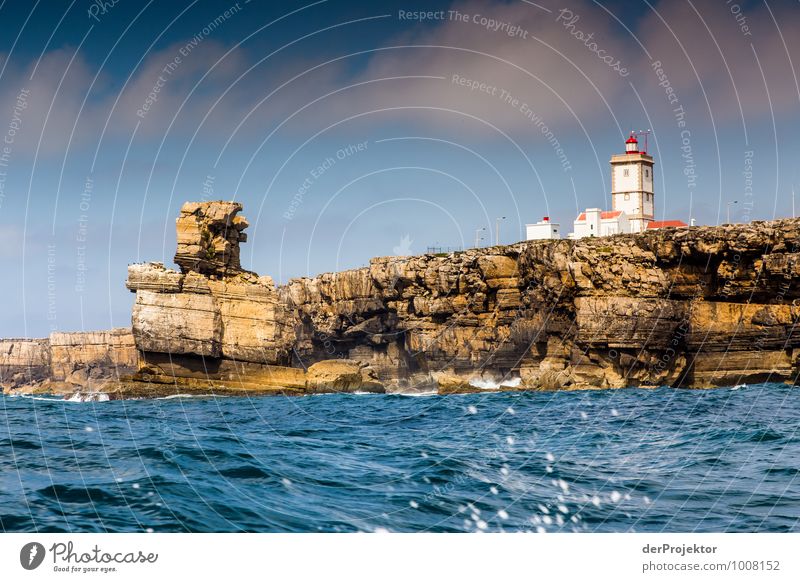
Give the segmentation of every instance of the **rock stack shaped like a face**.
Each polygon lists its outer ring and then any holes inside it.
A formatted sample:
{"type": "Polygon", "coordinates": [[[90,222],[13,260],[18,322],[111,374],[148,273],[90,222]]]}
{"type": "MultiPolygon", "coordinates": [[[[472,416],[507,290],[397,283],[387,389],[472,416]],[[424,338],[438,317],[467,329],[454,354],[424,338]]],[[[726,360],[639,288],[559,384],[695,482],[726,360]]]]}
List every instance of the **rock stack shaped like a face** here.
{"type": "Polygon", "coordinates": [[[181,267],[183,274],[193,271],[206,275],[223,277],[241,272],[239,249],[239,243],[246,241],[247,235],[243,232],[248,226],[247,219],[237,215],[242,209],[242,204],[235,202],[213,201],[211,202],[186,202],[181,209],[179,216],[176,220],[177,238],[177,250],[173,261],[181,267]]]}

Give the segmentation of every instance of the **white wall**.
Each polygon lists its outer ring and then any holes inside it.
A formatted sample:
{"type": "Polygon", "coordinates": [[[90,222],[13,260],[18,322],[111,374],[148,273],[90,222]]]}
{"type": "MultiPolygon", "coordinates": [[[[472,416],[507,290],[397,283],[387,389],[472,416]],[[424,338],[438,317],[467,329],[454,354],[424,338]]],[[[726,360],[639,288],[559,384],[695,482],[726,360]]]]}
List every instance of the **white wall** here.
{"type": "Polygon", "coordinates": [[[639,179],[640,164],[633,163],[627,164],[617,164],[613,166],[614,176],[614,184],[615,192],[635,191],[639,190],[640,178],[639,179]],[[628,176],[624,176],[627,169],[628,176]]]}
{"type": "Polygon", "coordinates": [[[526,224],[526,240],[560,239],[560,225],[556,223],[541,221],[535,224],[526,224]]]}

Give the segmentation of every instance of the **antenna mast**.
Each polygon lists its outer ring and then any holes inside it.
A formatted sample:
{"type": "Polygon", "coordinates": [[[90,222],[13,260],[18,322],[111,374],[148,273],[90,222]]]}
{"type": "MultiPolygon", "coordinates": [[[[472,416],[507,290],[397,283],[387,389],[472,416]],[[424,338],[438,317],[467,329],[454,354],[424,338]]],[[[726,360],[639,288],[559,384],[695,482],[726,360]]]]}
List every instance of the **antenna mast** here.
{"type": "Polygon", "coordinates": [[[648,150],[648,137],[652,130],[648,129],[649,130],[641,130],[634,132],[638,139],[642,135],[644,139],[644,144],[643,153],[647,154],[648,150]]]}

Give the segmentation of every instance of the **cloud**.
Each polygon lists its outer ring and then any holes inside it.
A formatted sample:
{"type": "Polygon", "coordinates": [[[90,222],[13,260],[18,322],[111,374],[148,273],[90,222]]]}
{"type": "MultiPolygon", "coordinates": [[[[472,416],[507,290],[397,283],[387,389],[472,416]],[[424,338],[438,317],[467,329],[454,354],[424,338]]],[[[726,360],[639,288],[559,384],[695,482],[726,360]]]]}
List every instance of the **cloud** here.
{"type": "Polygon", "coordinates": [[[122,79],[94,69],[70,46],[47,52],[39,62],[8,65],[0,92],[0,132],[11,117],[20,90],[30,91],[14,154],[64,154],[68,148],[96,146],[99,139],[127,138],[136,127],[139,140],[159,141],[167,131],[184,139],[200,128],[200,137],[220,147],[235,133],[242,140],[261,139],[274,129],[306,136],[348,117],[358,117],[367,128],[388,122],[416,128],[441,127],[462,136],[499,134],[531,135],[532,123],[547,124],[562,141],[600,124],[626,130],[628,122],[646,117],[637,98],[656,115],[670,115],[651,63],[660,60],[683,104],[706,120],[711,113],[719,123],[740,123],[741,116],[790,115],[799,103],[793,59],[800,54],[800,40],[792,32],[800,27],[800,14],[784,5],[734,14],[729,3],[682,3],[662,1],[647,9],[634,23],[588,0],[524,2],[466,0],[454,3],[441,19],[422,23],[392,15],[397,32],[369,53],[348,58],[333,45],[325,55],[283,51],[260,63],[265,55],[207,38],[185,50],[192,39],[183,39],[146,56],[141,66],[122,79]]]}
{"type": "Polygon", "coordinates": [[[96,110],[93,102],[85,109],[83,104],[89,84],[94,75],[80,53],[76,53],[74,48],[66,47],[45,53],[41,58],[20,67],[11,61],[3,76],[2,88],[0,92],[0,131],[7,136],[10,129],[15,129],[11,146],[13,156],[30,155],[37,151],[43,155],[67,151],[76,121],[85,113],[89,115],[88,125],[96,126],[96,110]]]}
{"type": "MultiPolygon", "coordinates": [[[[713,115],[715,119],[724,123],[746,121],[762,123],[773,113],[783,115],[796,110],[800,101],[797,80],[800,63],[800,40],[795,32],[800,28],[800,13],[786,3],[769,3],[757,10],[745,11],[737,2],[668,2],[662,1],[646,14],[638,26],[639,36],[654,61],[659,61],[685,106],[697,116],[706,117],[713,115]]],[[[644,57],[637,68],[643,81],[655,80],[649,59],[644,57]]]]}

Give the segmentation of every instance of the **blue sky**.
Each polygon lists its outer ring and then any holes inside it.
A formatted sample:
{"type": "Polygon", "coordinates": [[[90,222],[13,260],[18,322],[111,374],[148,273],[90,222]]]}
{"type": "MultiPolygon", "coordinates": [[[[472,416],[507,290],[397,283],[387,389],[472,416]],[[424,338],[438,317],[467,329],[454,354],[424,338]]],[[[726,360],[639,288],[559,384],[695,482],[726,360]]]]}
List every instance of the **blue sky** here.
{"type": "Polygon", "coordinates": [[[239,199],[251,224],[243,253],[244,266],[284,283],[288,278],[366,265],[371,256],[425,252],[428,246],[472,246],[478,228],[487,240],[502,215],[501,242],[522,240],[525,224],[549,214],[567,233],[576,214],[585,207],[610,205],[608,159],[620,151],[628,130],[651,129],[650,152],[656,157],[656,216],[713,225],[725,220],[727,204],[735,200],[731,218],[743,222],[791,215],[793,187],[798,187],[800,8],[799,2],[634,2],[552,1],[380,2],[116,2],[5,2],[0,5],[0,244],[6,280],[0,291],[0,336],[41,337],[53,330],[86,330],[128,325],[133,297],[123,286],[128,263],[156,260],[172,265],[175,217],[184,200],[239,199]]]}

